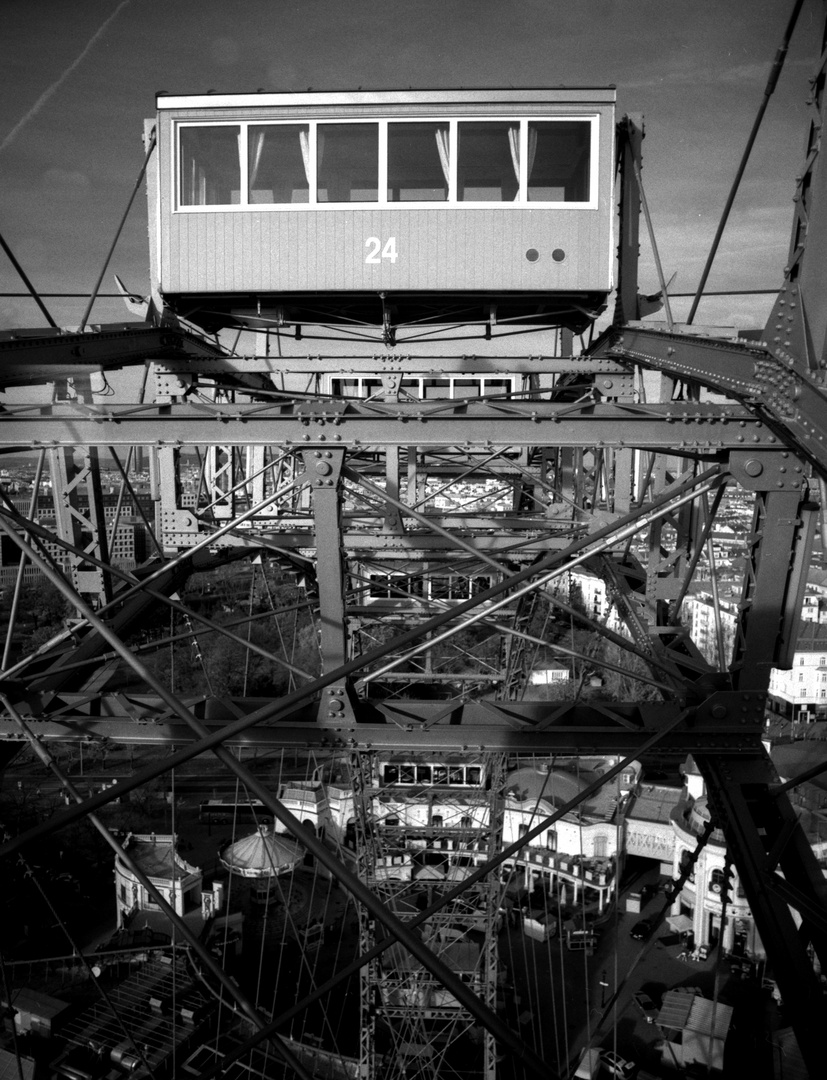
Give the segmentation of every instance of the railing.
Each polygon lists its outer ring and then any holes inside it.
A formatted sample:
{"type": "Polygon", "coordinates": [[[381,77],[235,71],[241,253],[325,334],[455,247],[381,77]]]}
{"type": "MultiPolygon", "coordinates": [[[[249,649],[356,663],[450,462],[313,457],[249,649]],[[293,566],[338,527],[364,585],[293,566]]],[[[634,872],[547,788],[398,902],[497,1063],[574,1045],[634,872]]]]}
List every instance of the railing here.
{"type": "Polygon", "coordinates": [[[605,886],[613,879],[615,870],[614,859],[607,857],[593,857],[571,856],[564,853],[552,853],[529,848],[521,860],[529,864],[540,865],[566,875],[574,879],[581,879],[590,884],[605,886]]]}

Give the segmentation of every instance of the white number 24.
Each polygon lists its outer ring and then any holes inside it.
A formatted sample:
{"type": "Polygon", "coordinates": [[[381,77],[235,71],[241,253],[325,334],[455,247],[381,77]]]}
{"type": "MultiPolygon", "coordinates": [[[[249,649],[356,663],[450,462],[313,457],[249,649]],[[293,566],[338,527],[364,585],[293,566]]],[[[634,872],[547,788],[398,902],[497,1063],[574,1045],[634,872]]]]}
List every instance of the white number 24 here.
{"type": "Polygon", "coordinates": [[[386,240],[383,247],[381,238],[376,237],[369,237],[365,242],[365,246],[368,250],[365,259],[365,264],[380,264],[381,260],[385,259],[389,260],[392,264],[396,262],[398,255],[396,244],[396,238],[392,236],[386,240]]]}

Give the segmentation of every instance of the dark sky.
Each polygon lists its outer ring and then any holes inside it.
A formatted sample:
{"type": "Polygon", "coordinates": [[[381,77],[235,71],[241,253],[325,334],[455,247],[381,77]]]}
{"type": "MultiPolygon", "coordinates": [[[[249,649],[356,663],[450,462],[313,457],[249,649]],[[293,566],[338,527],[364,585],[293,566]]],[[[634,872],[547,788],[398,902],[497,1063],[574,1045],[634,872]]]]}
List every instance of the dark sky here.
{"type": "MultiPolygon", "coordinates": [[[[155,91],[175,92],[438,87],[618,85],[619,111],[646,115],[644,180],[666,275],[679,272],[674,288],[685,292],[695,285],[794,0],[265,0],[3,0],[0,9],[0,229],[36,286],[43,291],[88,291],[93,285],[142,162],[142,118],[153,115],[155,91]]],[[[787,253],[795,176],[801,164],[807,117],[805,101],[821,34],[823,0],[806,0],[784,73],[767,114],[709,287],[715,288],[778,286],[787,253]]],[[[140,194],[111,264],[132,290],[147,291],[146,211],[140,194]]],[[[768,300],[705,301],[698,321],[756,325],[767,312],[768,300]]],[[[38,310],[27,300],[0,299],[0,328],[42,325],[38,310]]],[[[78,323],[84,301],[49,301],[59,324],[78,323]]],[[[126,309],[116,300],[96,306],[92,321],[124,320],[126,309]]],[[[0,291],[19,290],[17,278],[0,252],[0,291]]],[[[656,289],[655,274],[644,242],[644,289],[656,289]]]]}

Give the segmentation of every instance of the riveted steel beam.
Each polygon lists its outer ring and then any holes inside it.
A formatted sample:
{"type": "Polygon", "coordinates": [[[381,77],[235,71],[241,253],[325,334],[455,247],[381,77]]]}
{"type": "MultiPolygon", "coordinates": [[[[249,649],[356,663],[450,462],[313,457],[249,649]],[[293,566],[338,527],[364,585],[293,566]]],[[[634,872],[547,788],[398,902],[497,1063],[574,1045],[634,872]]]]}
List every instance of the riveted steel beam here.
{"type": "MultiPolygon", "coordinates": [[[[684,726],[663,739],[662,747],[672,753],[711,752],[739,756],[760,743],[765,699],[761,693],[722,691],[707,693],[699,687],[664,703],[581,705],[532,701],[510,702],[454,701],[447,710],[445,701],[360,702],[353,715],[323,727],[315,723],[315,707],[296,708],[271,724],[252,723],[244,727],[244,717],[254,718],[266,703],[261,699],[181,699],[183,706],[202,718],[210,732],[232,746],[349,749],[353,747],[380,749],[464,750],[479,749],[540,753],[615,752],[632,750],[646,736],[657,733],[688,700],[697,699],[684,726]]],[[[15,684],[5,684],[5,691],[23,717],[37,721],[37,734],[43,739],[69,742],[105,738],[139,744],[192,744],[193,736],[161,699],[153,695],[115,694],[93,695],[67,694],[42,698],[15,684]]],[[[0,738],[17,739],[15,726],[0,718],[0,738]]]]}
{"type": "Polygon", "coordinates": [[[770,343],[719,339],[643,327],[627,326],[610,332],[598,348],[612,358],[625,360],[662,371],[677,379],[692,380],[749,404],[752,414],[762,418],[788,447],[811,462],[822,476],[827,476],[827,398],[823,374],[807,372],[787,346],[776,344],[771,350],[770,343]]]}
{"type": "Polygon", "coordinates": [[[83,333],[64,332],[60,330],[50,333],[40,330],[14,330],[0,334],[0,386],[21,386],[50,381],[99,370],[110,370],[144,363],[147,359],[184,353],[202,358],[219,356],[223,351],[208,340],[184,330],[131,323],[94,327],[83,333]]]}
{"type": "Polygon", "coordinates": [[[83,445],[180,447],[187,445],[290,445],[302,449],[338,445],[348,448],[415,445],[421,448],[455,446],[485,450],[496,445],[523,447],[543,445],[579,447],[632,446],[676,454],[707,456],[748,445],[756,450],[778,448],[779,436],[745,407],[682,402],[653,405],[581,402],[516,401],[507,404],[447,402],[438,408],[419,403],[400,403],[392,405],[347,404],[322,399],[311,406],[217,404],[78,407],[72,404],[9,407],[3,415],[5,446],[19,448],[83,445]]]}
{"type": "MultiPolygon", "coordinates": [[[[193,358],[173,356],[155,361],[153,366],[158,371],[178,374],[191,373],[199,377],[214,377],[223,373],[245,374],[266,372],[276,375],[313,375],[327,373],[342,377],[365,375],[377,377],[377,373],[387,372],[440,377],[451,373],[484,375],[488,377],[500,375],[554,375],[574,372],[580,374],[623,374],[626,370],[623,364],[604,356],[569,356],[543,355],[529,356],[463,355],[447,354],[420,346],[416,353],[397,352],[367,355],[340,355],[335,353],[276,356],[234,356],[193,358]]],[[[279,391],[280,396],[290,396],[284,391],[279,391]]]]}

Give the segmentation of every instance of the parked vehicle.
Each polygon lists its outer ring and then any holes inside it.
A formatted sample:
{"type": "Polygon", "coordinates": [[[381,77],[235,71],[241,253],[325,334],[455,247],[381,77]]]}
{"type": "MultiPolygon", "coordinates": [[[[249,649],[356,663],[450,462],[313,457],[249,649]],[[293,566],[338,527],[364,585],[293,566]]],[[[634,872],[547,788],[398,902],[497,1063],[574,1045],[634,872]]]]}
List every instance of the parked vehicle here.
{"type": "Polygon", "coordinates": [[[630,931],[630,936],[636,940],[645,940],[649,938],[654,928],[654,924],[652,920],[648,919],[643,919],[634,924],[630,931]]]}
{"type": "Polygon", "coordinates": [[[633,994],[633,1001],[637,1007],[644,1016],[649,1024],[654,1023],[659,1010],[649,995],[642,991],[638,991],[633,994]]]}
{"type": "Polygon", "coordinates": [[[601,1057],[601,1062],[605,1070],[611,1075],[621,1078],[621,1080],[629,1080],[635,1073],[637,1068],[636,1064],[621,1057],[617,1054],[611,1051],[603,1051],[601,1057]]]}
{"type": "Polygon", "coordinates": [[[597,939],[596,935],[590,930],[571,930],[567,932],[567,939],[566,943],[569,950],[592,950],[596,947],[597,939]]]}

